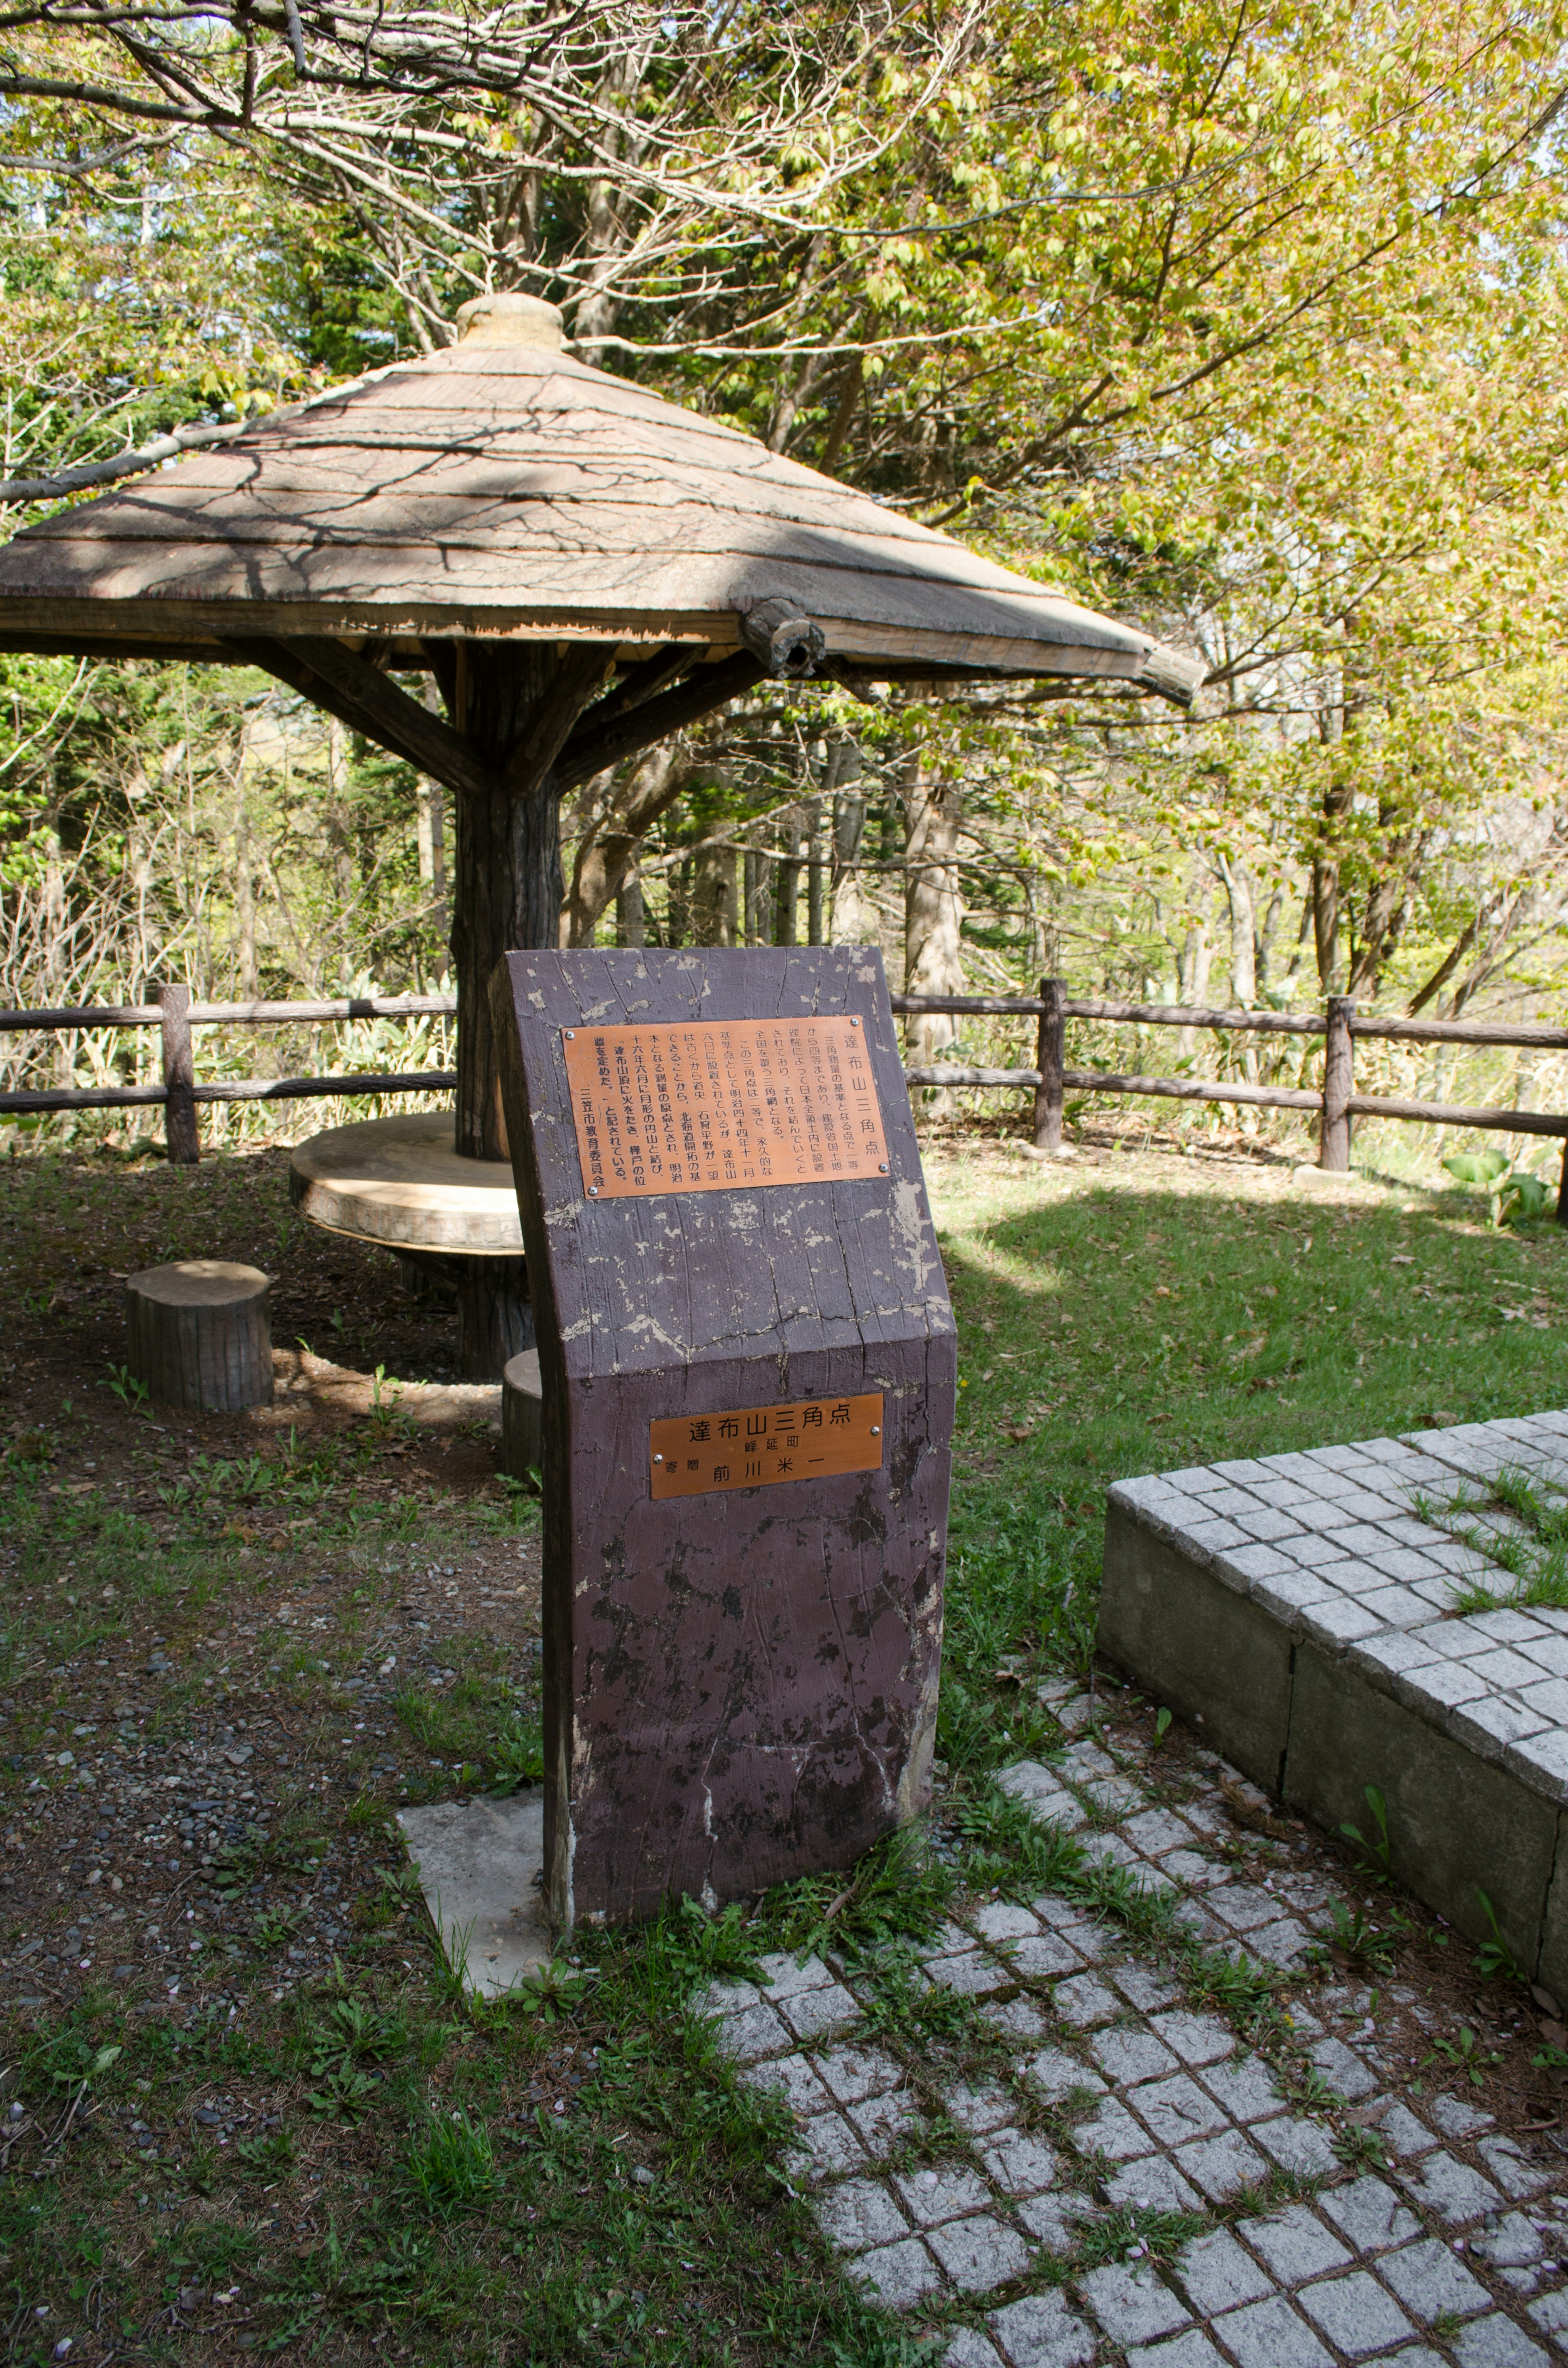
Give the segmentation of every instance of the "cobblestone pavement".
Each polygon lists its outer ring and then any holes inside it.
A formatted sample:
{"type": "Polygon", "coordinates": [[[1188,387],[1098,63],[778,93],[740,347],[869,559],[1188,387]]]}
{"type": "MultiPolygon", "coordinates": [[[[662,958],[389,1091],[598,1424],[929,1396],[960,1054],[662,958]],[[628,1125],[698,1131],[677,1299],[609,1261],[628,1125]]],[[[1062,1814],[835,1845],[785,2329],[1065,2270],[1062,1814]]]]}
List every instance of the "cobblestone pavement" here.
{"type": "Polygon", "coordinates": [[[718,1984],[701,2002],[747,2084],[781,2092],[798,2134],[786,2168],[853,2276],[915,2328],[933,2330],[946,2368],[1083,2368],[1095,2360],[1147,2368],[1318,2368],[1377,2359],[1403,2368],[1543,2368],[1568,2345],[1568,2160],[1545,2140],[1514,2141],[1478,2105],[1467,2066],[1442,2053],[1435,2017],[1409,1986],[1370,1989],[1336,1973],[1318,1937],[1331,1926],[1338,1866],[1213,1756],[1184,1784],[1166,1780],[1165,1760],[1066,1687],[1046,1690],[1069,1741],[1055,1766],[1021,1762],[1001,1780],[1039,1817],[1180,1901],[1179,1915],[1209,1950],[1271,1968],[1289,2019],[1265,2017],[1261,2051],[1190,1985],[1181,1961],[1061,1895],[973,1899],[919,1954],[919,1980],[972,2004],[967,2044],[949,2052],[905,2044],[871,1972],[823,1956],[767,1959],[766,1985],[718,1984]],[[1239,1843],[1235,1810],[1259,1830],[1239,1843]]]}

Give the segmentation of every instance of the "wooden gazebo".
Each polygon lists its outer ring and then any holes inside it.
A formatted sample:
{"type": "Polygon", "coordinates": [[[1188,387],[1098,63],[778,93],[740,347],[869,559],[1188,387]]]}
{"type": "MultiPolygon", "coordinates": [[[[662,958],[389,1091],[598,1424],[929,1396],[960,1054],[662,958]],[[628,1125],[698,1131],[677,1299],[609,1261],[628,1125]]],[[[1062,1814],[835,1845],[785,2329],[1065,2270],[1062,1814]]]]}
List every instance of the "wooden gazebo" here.
{"type": "Polygon", "coordinates": [[[735,432],[565,355],[553,307],[506,295],[463,306],[451,348],[390,367],[244,428],[221,445],[43,519],[0,550],[0,649],[258,666],[454,791],[457,816],[452,946],[459,1012],[455,1149],[472,1159],[504,1159],[506,1150],[485,990],[505,951],[555,942],[562,898],[558,803],[572,785],[696,720],[770,676],[859,681],[1116,677],[1185,700],[1200,671],[1135,630],[1103,618],[735,432]],[[435,677],[445,721],[392,677],[413,669],[435,677]]]}

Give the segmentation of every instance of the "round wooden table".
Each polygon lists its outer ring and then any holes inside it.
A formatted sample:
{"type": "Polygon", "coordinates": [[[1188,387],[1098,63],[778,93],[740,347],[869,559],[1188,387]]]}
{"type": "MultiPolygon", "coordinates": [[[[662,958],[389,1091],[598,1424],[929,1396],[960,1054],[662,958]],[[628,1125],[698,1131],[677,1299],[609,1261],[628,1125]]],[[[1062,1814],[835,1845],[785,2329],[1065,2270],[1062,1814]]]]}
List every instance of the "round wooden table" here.
{"type": "Polygon", "coordinates": [[[514,1179],[509,1164],[462,1157],[453,1147],[454,1121],[449,1111],[399,1115],[326,1130],[296,1147],[290,1163],[291,1201],[313,1224],[392,1250],[415,1290],[450,1291],[458,1303],[460,1366],[466,1379],[497,1380],[509,1358],[532,1346],[534,1338],[514,1179]]]}

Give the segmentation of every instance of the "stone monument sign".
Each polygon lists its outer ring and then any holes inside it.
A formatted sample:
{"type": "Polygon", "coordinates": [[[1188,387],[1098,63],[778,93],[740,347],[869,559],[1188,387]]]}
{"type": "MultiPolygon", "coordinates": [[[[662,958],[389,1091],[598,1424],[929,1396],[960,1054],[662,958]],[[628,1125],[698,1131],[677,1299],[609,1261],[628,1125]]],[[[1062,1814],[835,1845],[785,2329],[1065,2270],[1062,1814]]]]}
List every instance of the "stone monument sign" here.
{"type": "Polygon", "coordinates": [[[880,955],[862,949],[516,951],[496,969],[491,993],[541,1373],[544,1458],[545,1892],[554,1924],[640,1918],[683,1893],[714,1904],[806,1873],[844,1867],[927,1799],[936,1714],[957,1349],[880,955]]]}

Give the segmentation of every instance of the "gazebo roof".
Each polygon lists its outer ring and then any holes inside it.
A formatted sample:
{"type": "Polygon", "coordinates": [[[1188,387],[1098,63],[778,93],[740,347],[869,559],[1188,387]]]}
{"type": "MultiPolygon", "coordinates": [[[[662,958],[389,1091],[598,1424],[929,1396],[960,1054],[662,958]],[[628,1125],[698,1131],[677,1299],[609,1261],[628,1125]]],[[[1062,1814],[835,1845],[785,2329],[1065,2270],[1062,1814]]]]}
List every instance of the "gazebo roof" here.
{"type": "Polygon", "coordinates": [[[1185,698],[1200,671],[1133,628],[1106,619],[738,433],[562,353],[551,308],[503,298],[469,307],[469,334],[451,348],[389,367],[243,428],[231,440],[28,527],[0,552],[0,647],[217,660],[247,656],[257,637],[327,637],[418,665],[432,640],[502,637],[636,645],[703,644],[711,662],[741,651],[743,617],[775,602],[820,628],[830,674],[1119,677],[1185,698]]]}

